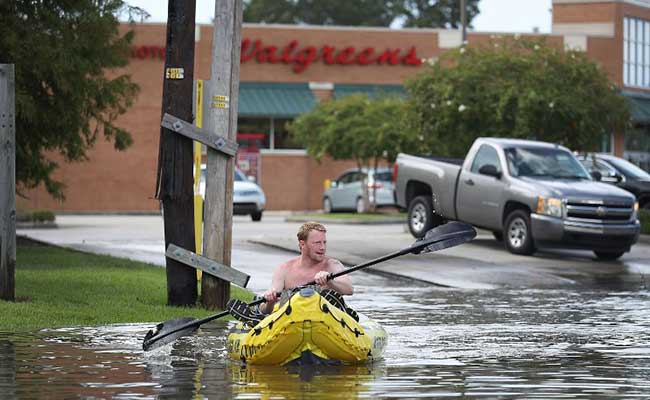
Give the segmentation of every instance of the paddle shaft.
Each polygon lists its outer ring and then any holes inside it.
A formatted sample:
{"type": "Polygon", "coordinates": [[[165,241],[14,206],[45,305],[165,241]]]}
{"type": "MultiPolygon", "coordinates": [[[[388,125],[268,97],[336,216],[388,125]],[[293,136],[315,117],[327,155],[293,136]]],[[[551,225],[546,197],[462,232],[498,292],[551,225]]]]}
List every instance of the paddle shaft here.
{"type": "MultiPolygon", "coordinates": [[[[408,248],[374,259],[366,262],[335,273],[329,273],[327,280],[332,280],[340,276],[342,276],[358,270],[364,268],[398,257],[412,252],[414,248],[408,248]]],[[[305,285],[314,285],[316,284],[315,280],[312,280],[305,285]]]]}

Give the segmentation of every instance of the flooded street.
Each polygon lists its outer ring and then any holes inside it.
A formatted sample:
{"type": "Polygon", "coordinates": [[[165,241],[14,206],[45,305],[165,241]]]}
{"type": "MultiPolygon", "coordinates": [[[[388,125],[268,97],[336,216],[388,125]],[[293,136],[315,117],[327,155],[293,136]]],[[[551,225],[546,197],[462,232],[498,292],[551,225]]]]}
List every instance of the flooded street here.
{"type": "Polygon", "coordinates": [[[650,393],[650,289],[643,277],[626,282],[590,282],[560,289],[527,289],[467,290],[449,289],[358,272],[354,277],[357,292],[348,303],[383,324],[390,335],[384,359],[372,365],[316,368],[246,367],[226,360],[225,341],[228,323],[220,322],[207,325],[196,335],[149,353],[141,351],[142,338],[152,324],[46,330],[31,334],[0,334],[0,399],[70,398],[75,397],[121,398],[309,398],[320,399],[450,397],[515,398],[647,398],[650,393]]]}

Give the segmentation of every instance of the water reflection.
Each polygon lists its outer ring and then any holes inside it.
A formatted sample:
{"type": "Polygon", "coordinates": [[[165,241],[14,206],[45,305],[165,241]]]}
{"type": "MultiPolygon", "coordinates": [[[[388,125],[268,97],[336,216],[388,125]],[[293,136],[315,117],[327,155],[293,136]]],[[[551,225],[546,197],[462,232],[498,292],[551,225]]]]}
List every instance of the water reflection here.
{"type": "Polygon", "coordinates": [[[390,336],[384,360],[373,365],[311,368],[296,368],[244,366],[227,360],[225,346],[228,323],[222,321],[207,326],[195,335],[148,353],[141,352],[141,340],[151,324],[120,325],[47,330],[29,334],[0,334],[0,399],[26,399],[83,397],[112,398],[332,398],[497,397],[556,398],[630,397],[643,398],[650,396],[650,293],[644,283],[623,280],[556,289],[448,290],[362,274],[356,277],[357,294],[348,302],[384,325],[390,336]]]}
{"type": "Polygon", "coordinates": [[[385,367],[380,363],[364,366],[295,367],[245,366],[232,363],[228,369],[234,398],[272,398],[331,399],[357,399],[367,391],[371,383],[383,377],[386,371],[385,367]]]}

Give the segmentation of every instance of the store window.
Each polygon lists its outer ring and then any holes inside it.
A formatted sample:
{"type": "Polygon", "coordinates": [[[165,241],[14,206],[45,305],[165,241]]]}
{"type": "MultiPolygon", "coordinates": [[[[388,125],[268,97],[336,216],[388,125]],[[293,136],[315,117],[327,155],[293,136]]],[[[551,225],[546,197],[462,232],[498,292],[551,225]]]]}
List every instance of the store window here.
{"type": "Polygon", "coordinates": [[[275,119],[274,122],[274,149],[302,149],[304,148],[293,136],[288,130],[288,125],[293,120],[287,119],[275,119]]]}
{"type": "Polygon", "coordinates": [[[625,17],[623,30],[624,40],[624,53],[623,76],[624,85],[635,87],[642,87],[646,88],[650,87],[650,21],[637,18],[625,17]]]}

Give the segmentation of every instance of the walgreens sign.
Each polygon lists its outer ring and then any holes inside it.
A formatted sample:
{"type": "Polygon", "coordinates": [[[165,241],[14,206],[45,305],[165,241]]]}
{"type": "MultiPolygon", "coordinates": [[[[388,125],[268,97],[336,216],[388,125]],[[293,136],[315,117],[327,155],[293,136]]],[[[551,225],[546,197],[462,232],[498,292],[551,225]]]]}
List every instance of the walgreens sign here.
{"type": "MultiPolygon", "coordinates": [[[[315,63],[323,63],[327,65],[357,65],[418,66],[422,64],[422,59],[417,54],[414,46],[407,48],[390,48],[378,49],[374,47],[357,47],[353,46],[339,47],[326,44],[321,46],[303,45],[297,40],[293,40],[283,46],[264,44],[261,39],[253,40],[246,38],[242,41],[241,56],[241,63],[254,62],[262,64],[285,64],[291,67],[294,72],[301,73],[315,63]]],[[[155,46],[134,46],[132,50],[132,56],[141,59],[165,59],[165,47],[155,46]]]]}

